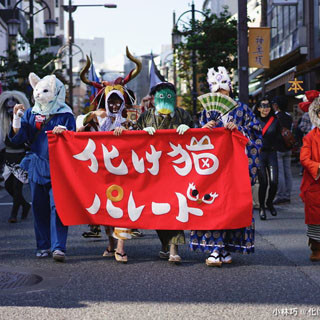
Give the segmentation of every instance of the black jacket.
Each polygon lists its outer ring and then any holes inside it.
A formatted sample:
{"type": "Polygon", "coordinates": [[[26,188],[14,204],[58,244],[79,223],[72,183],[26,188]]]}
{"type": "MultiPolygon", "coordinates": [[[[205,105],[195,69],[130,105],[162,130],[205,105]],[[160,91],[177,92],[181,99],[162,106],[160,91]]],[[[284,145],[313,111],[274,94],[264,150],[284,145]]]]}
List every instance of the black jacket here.
{"type": "MultiPolygon", "coordinates": [[[[262,138],[262,147],[261,151],[264,152],[269,152],[276,151],[278,148],[279,140],[282,139],[280,125],[278,120],[277,117],[274,117],[274,120],[265,133],[262,138]]],[[[262,128],[263,129],[267,123],[270,118],[270,116],[263,118],[260,116],[258,116],[258,119],[262,128]]]]}
{"type": "MultiPolygon", "coordinates": [[[[280,111],[276,113],[276,116],[279,121],[281,129],[283,127],[284,127],[290,130],[292,129],[292,126],[293,120],[291,116],[291,115],[286,112],[282,111],[280,111]]],[[[284,152],[289,151],[290,149],[286,147],[285,143],[282,137],[282,135],[278,142],[277,149],[277,151],[284,152]]]]}

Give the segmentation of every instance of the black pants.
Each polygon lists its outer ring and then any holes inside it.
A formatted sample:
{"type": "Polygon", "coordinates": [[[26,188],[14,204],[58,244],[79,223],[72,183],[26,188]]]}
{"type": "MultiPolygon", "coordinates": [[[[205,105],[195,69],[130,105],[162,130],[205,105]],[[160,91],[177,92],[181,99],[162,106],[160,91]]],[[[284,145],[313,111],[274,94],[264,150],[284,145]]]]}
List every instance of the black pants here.
{"type": "Polygon", "coordinates": [[[262,151],[259,158],[260,162],[260,167],[258,171],[258,178],[260,186],[259,187],[259,197],[260,207],[263,208],[267,205],[272,205],[274,199],[277,191],[278,179],[278,170],[277,155],[276,151],[262,151]],[[267,201],[266,202],[267,190],[269,185],[269,189],[267,201]]]}
{"type": "Polygon", "coordinates": [[[12,173],[5,182],[5,188],[10,195],[12,196],[13,200],[13,205],[11,213],[11,218],[16,218],[18,213],[19,208],[20,206],[24,207],[28,207],[28,203],[25,199],[23,195],[22,189],[23,187],[23,183],[16,178],[12,173]]]}

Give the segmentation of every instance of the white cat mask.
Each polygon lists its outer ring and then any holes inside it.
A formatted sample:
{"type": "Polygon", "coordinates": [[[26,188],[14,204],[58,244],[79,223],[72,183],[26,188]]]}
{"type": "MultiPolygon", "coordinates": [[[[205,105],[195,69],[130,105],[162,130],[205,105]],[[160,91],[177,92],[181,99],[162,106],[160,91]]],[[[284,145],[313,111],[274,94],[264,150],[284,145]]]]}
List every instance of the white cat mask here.
{"type": "Polygon", "coordinates": [[[207,80],[209,84],[211,92],[214,93],[218,91],[220,89],[226,90],[226,91],[230,92],[231,88],[231,81],[228,74],[226,69],[224,67],[220,66],[219,66],[217,71],[213,68],[208,69],[207,78],[207,80]]]}
{"type": "Polygon", "coordinates": [[[34,90],[33,92],[33,96],[36,102],[37,102],[43,106],[48,106],[49,102],[53,100],[55,96],[56,80],[56,76],[54,75],[48,75],[41,79],[34,73],[30,73],[29,76],[29,81],[31,85],[34,90]]]}
{"type": "Polygon", "coordinates": [[[47,115],[59,113],[72,112],[65,102],[65,98],[66,94],[65,87],[61,81],[57,79],[55,75],[47,75],[41,79],[34,73],[29,73],[29,81],[33,89],[34,89],[33,96],[35,100],[35,104],[33,108],[32,107],[32,112],[44,115],[47,115]]]}

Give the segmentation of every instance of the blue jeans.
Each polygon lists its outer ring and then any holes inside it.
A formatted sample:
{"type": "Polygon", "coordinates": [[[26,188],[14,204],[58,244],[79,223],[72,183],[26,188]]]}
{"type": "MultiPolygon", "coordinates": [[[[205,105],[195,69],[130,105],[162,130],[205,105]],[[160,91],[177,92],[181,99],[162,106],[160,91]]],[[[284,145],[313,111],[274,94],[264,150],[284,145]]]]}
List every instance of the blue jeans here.
{"type": "Polygon", "coordinates": [[[277,198],[282,199],[290,199],[291,192],[292,188],[292,182],[291,161],[291,151],[287,151],[285,152],[277,152],[278,166],[278,172],[279,170],[278,179],[278,185],[277,198]]]}
{"type": "Polygon", "coordinates": [[[57,249],[66,252],[66,246],[68,227],[63,225],[56,211],[51,184],[41,185],[31,181],[29,181],[32,195],[32,206],[34,217],[34,225],[37,247],[38,250],[42,250],[51,249],[52,252],[57,249]]]}

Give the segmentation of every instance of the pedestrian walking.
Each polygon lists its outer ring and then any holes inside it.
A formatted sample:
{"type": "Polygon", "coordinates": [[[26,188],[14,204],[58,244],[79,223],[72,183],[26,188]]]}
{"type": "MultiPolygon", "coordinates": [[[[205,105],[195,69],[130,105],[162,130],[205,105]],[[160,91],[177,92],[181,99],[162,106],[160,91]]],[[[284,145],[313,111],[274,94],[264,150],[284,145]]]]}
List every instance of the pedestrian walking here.
{"type": "MultiPolygon", "coordinates": [[[[283,136],[279,139],[277,147],[278,175],[278,187],[277,191],[276,198],[273,203],[278,204],[286,203],[290,202],[292,186],[292,180],[291,161],[292,149],[293,145],[288,146],[283,136]]],[[[272,104],[273,109],[278,120],[282,131],[287,129],[284,134],[290,134],[293,136],[291,132],[292,128],[292,124],[293,120],[291,116],[287,111],[287,98],[284,96],[278,96],[273,99],[272,104]]]]}
{"type": "Polygon", "coordinates": [[[301,163],[304,168],[302,182],[300,187],[301,191],[300,195],[305,205],[305,222],[307,225],[307,235],[309,239],[308,243],[312,252],[310,259],[312,262],[320,261],[320,183],[320,106],[320,92],[313,90],[306,92],[307,102],[300,103],[299,106],[304,112],[308,112],[311,122],[314,127],[303,139],[303,145],[301,149],[300,158],[301,163]]]}
{"type": "Polygon", "coordinates": [[[20,164],[22,169],[27,170],[32,197],[32,207],[34,218],[34,226],[37,248],[36,257],[43,258],[50,256],[52,252],[54,261],[65,262],[65,257],[68,227],[63,225],[57,213],[54,201],[51,183],[49,162],[48,141],[46,131],[52,130],[52,134],[60,134],[66,130],[75,130],[75,121],[71,108],[65,104],[65,88],[62,82],[53,75],[46,76],[41,79],[34,73],[30,73],[29,78],[29,82],[34,90],[33,95],[35,102],[34,106],[26,110],[25,106],[21,104],[15,105],[12,126],[12,128],[9,134],[9,139],[16,144],[28,143],[30,146],[30,150],[20,164]]]}
{"type": "Polygon", "coordinates": [[[4,142],[5,147],[4,154],[5,165],[4,168],[3,175],[5,182],[5,190],[12,196],[13,202],[11,213],[8,222],[10,223],[14,223],[18,222],[18,212],[21,206],[22,210],[21,219],[26,219],[28,215],[31,206],[25,199],[23,195],[23,184],[28,183],[28,176],[26,171],[22,169],[19,165],[26,153],[26,147],[24,143],[18,145],[14,144],[9,140],[8,135],[12,121],[14,105],[18,103],[24,104],[26,108],[30,107],[29,103],[26,97],[22,92],[16,91],[5,91],[0,96],[0,114],[1,136],[5,137],[4,142]]]}
{"type": "Polygon", "coordinates": [[[281,128],[278,120],[274,115],[269,98],[265,97],[259,101],[257,108],[257,118],[259,121],[262,128],[262,146],[259,159],[260,167],[258,171],[259,187],[259,204],[260,202],[259,215],[261,220],[266,220],[266,212],[265,207],[267,207],[272,216],[276,216],[277,212],[273,204],[274,199],[277,191],[278,181],[278,177],[277,146],[279,139],[281,139],[281,128]]]}

